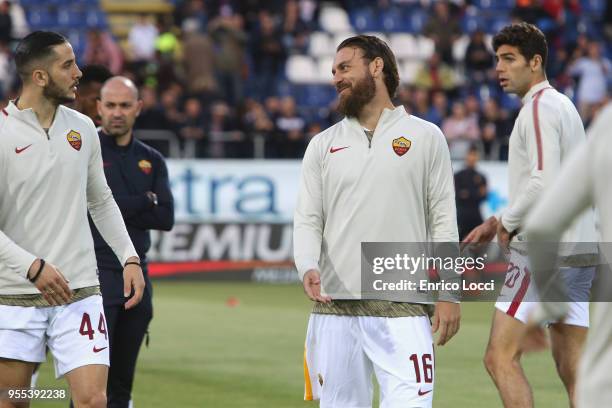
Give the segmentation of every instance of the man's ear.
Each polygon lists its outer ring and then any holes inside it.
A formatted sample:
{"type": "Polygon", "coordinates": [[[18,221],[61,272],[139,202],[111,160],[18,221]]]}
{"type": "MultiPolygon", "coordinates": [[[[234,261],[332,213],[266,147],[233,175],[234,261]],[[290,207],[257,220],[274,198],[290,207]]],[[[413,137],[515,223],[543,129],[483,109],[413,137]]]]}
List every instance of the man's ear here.
{"type": "Polygon", "coordinates": [[[41,87],[47,86],[49,81],[49,77],[48,73],[44,70],[40,69],[34,69],[31,75],[32,82],[37,85],[41,87]]]}
{"type": "Polygon", "coordinates": [[[382,74],[384,67],[384,62],[381,57],[377,57],[373,59],[369,65],[371,76],[376,77],[382,74]]]}
{"type": "Polygon", "coordinates": [[[543,71],[542,61],[542,57],[538,54],[537,54],[530,60],[531,69],[534,73],[538,68],[539,66],[543,71]]]}

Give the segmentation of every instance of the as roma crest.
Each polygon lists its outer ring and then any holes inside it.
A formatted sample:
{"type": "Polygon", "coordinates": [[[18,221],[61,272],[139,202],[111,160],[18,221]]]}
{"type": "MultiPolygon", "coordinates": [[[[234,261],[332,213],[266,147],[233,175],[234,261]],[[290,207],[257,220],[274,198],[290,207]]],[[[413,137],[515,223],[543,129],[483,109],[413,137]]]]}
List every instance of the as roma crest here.
{"type": "Polygon", "coordinates": [[[67,135],[67,140],[69,143],[75,150],[80,151],[82,144],[81,134],[73,130],[71,130],[67,135]]]}
{"type": "Polygon", "coordinates": [[[411,141],[407,139],[404,137],[399,137],[401,138],[394,139],[392,142],[392,146],[394,151],[397,155],[401,157],[402,156],[410,149],[411,145],[411,141]]]}
{"type": "Polygon", "coordinates": [[[145,174],[149,175],[152,171],[152,165],[150,161],[146,160],[143,159],[138,162],[138,166],[142,172],[143,171],[145,174]]]}

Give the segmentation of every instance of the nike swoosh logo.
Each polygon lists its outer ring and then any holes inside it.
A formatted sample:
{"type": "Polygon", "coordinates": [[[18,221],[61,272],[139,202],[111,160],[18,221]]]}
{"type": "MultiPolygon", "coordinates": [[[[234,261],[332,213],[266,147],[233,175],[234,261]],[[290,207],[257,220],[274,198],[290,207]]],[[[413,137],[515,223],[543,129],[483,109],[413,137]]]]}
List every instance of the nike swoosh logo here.
{"type": "Polygon", "coordinates": [[[332,153],[338,152],[338,151],[351,147],[349,146],[343,146],[345,147],[333,148],[335,147],[330,147],[330,148],[329,152],[332,153]]]}
{"type": "Polygon", "coordinates": [[[22,148],[15,148],[15,153],[19,154],[26,150],[27,149],[31,146],[33,145],[31,144],[22,148]]]}
{"type": "Polygon", "coordinates": [[[421,391],[419,388],[418,394],[419,396],[423,396],[431,392],[433,391],[431,389],[427,391],[421,391]]]}
{"type": "Polygon", "coordinates": [[[93,352],[96,353],[98,353],[108,348],[106,345],[106,347],[98,348],[95,346],[93,348],[93,352]]]}

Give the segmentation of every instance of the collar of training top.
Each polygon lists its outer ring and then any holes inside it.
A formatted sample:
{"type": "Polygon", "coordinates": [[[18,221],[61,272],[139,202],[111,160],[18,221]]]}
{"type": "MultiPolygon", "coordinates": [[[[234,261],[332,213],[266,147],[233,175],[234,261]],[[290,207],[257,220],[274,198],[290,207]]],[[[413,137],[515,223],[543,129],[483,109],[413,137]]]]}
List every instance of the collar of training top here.
{"type": "Polygon", "coordinates": [[[546,88],[552,88],[548,80],[544,80],[544,81],[538,83],[532,86],[528,92],[526,93],[522,99],[522,103],[525,104],[531,100],[537,92],[538,92],[546,88]]]}

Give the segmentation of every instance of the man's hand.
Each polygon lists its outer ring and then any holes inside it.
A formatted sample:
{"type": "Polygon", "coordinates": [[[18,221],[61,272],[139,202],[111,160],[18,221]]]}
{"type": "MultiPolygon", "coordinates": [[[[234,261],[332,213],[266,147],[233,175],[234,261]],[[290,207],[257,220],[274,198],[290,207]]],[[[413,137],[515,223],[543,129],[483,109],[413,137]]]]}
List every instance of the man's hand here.
{"type": "Polygon", "coordinates": [[[499,223],[496,217],[492,216],[480,225],[473,229],[464,239],[462,243],[462,247],[465,247],[466,244],[485,244],[491,242],[494,237],[495,237],[499,223]]]}
{"type": "Polygon", "coordinates": [[[502,222],[499,222],[497,228],[497,233],[498,243],[502,249],[507,253],[509,249],[510,237],[511,234],[505,229],[502,222]]]}
{"type": "Polygon", "coordinates": [[[310,269],[312,270],[307,271],[303,279],[303,285],[305,294],[313,301],[324,303],[331,303],[331,297],[321,295],[321,286],[320,275],[318,271],[314,269],[310,269]]]}
{"type": "MultiPolygon", "coordinates": [[[[129,297],[133,288],[135,294],[126,302],[124,306],[126,310],[136,306],[141,301],[145,287],[145,283],[141,267],[135,264],[125,265],[123,272],[124,286],[124,297],[129,297]]],[[[127,262],[139,262],[139,258],[133,257],[128,258],[127,262]]]]}
{"type": "MultiPolygon", "coordinates": [[[[56,306],[68,303],[72,297],[73,294],[68,285],[68,281],[56,267],[50,263],[45,262],[43,269],[36,279],[37,280],[33,283],[42,294],[45,300],[52,306],[56,306]]],[[[27,275],[28,279],[34,277],[40,268],[41,263],[41,259],[36,259],[29,268],[27,275]]]]}
{"type": "Polygon", "coordinates": [[[435,310],[433,318],[432,333],[436,333],[440,329],[440,333],[438,337],[437,345],[442,346],[446,344],[458,331],[460,326],[460,304],[440,301],[435,304],[435,310]]]}

